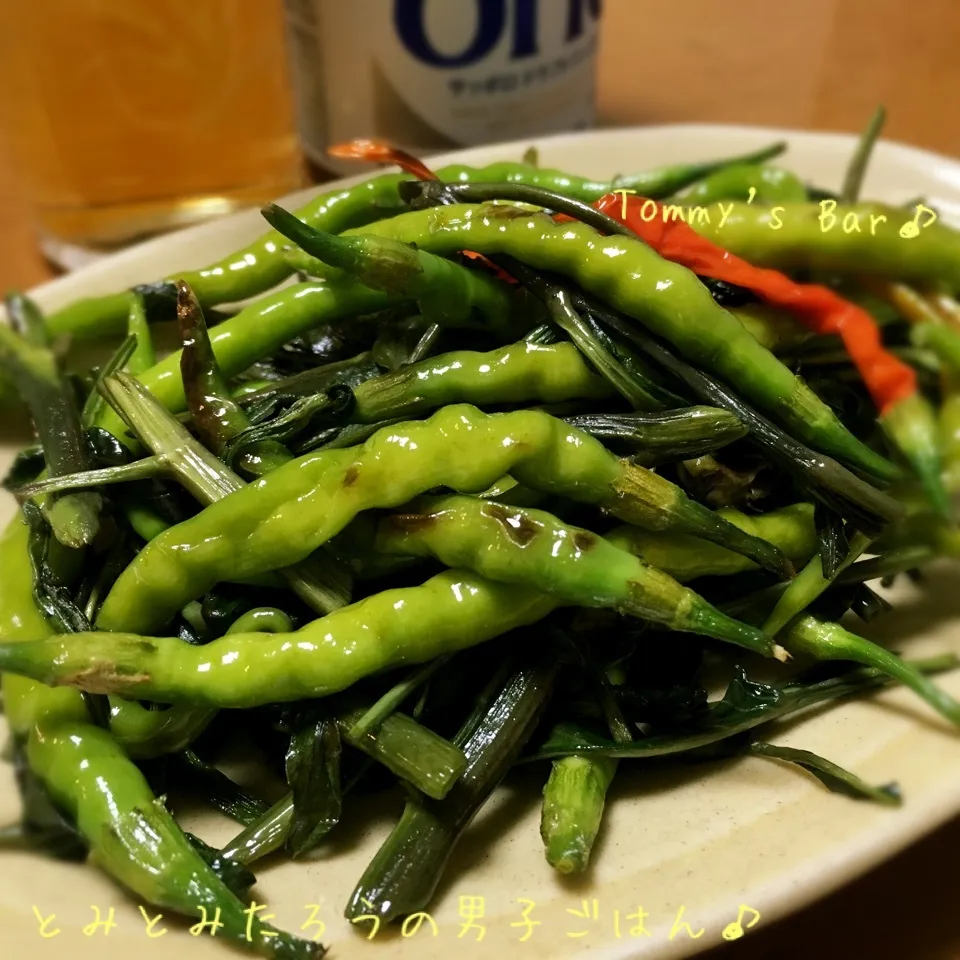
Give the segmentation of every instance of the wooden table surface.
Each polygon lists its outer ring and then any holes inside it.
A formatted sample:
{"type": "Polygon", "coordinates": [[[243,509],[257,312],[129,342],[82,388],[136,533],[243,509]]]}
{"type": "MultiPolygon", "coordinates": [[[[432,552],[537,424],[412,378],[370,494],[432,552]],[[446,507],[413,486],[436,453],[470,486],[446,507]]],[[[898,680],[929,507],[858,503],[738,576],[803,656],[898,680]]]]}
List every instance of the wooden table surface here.
{"type": "MultiPolygon", "coordinates": [[[[946,153],[960,154],[960,132],[948,93],[960,89],[960,58],[956,54],[960,17],[957,0],[777,0],[740,0],[735,4],[718,4],[713,0],[608,0],[599,79],[600,110],[605,122],[728,121],[827,129],[858,129],[878,101],[890,110],[889,136],[946,153]]],[[[946,960],[960,957],[960,927],[952,894],[960,890],[956,875],[960,861],[960,817],[842,891],[777,924],[760,925],[742,940],[703,954],[713,960],[734,956],[741,960],[870,957],[874,960],[946,960]]],[[[0,290],[29,287],[55,275],[37,250],[28,206],[0,147],[0,290]]]]}

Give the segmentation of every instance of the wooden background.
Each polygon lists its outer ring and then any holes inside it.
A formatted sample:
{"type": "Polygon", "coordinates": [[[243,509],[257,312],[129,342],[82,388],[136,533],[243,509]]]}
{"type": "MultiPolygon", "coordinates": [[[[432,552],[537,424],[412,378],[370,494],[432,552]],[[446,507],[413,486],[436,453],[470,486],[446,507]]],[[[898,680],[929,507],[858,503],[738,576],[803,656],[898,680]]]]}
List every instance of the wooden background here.
{"type": "MultiPolygon", "coordinates": [[[[724,121],[816,129],[859,130],[879,102],[889,109],[886,136],[945,153],[960,156],[960,125],[957,121],[956,96],[960,88],[960,2],[953,0],[607,0],[598,86],[602,121],[627,124],[690,121],[724,121]]],[[[743,940],[705,954],[712,960],[735,956],[741,960],[870,957],[874,960],[946,960],[960,957],[960,933],[954,901],[960,858],[959,819],[839,893],[778,924],[760,925],[743,940]]],[[[36,248],[29,211],[0,145],[0,289],[28,287],[54,275],[36,248]]]]}

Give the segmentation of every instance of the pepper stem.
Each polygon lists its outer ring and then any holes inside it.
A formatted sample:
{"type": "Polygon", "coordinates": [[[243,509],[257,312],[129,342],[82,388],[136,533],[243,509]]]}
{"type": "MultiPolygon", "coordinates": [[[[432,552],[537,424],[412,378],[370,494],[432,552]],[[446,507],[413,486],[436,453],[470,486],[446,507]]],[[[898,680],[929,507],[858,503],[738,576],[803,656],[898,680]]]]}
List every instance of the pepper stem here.
{"type": "Polygon", "coordinates": [[[832,577],[824,577],[822,562],[819,553],[812,558],[784,592],[764,624],[762,629],[765,634],[771,637],[776,636],[787,623],[807,608],[832,584],[838,575],[857,559],[871,543],[873,539],[857,531],[853,536],[846,556],[832,577]]]}
{"type": "Polygon", "coordinates": [[[346,237],[318,231],[275,203],[268,203],[260,211],[271,226],[302,249],[325,264],[342,269],[362,283],[375,289],[404,294],[424,271],[418,251],[410,245],[392,239],[362,235],[346,237]]]}
{"type": "Polygon", "coordinates": [[[820,660],[849,660],[877,669],[910,688],[953,725],[960,726],[960,704],[949,694],[936,685],[915,666],[904,661],[894,653],[833,623],[822,622],[811,616],[801,616],[788,625],[784,633],[784,642],[792,653],[810,655],[820,660]]]}
{"type": "Polygon", "coordinates": [[[737,527],[710,509],[689,498],[671,482],[647,469],[622,460],[621,475],[612,484],[614,495],[600,504],[604,509],[623,520],[653,530],[670,530],[699,537],[747,557],[782,578],[789,579],[795,572],[790,561],[778,547],[737,527]]]}

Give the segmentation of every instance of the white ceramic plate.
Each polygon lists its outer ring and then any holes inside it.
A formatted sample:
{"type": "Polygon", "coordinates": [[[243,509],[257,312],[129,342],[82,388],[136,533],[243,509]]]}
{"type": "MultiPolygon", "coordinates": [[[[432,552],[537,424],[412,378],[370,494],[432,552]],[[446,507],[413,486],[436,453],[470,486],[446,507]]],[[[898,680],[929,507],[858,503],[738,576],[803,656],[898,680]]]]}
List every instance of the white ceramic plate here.
{"type": "MultiPolygon", "coordinates": [[[[531,770],[501,790],[463,838],[431,910],[438,934],[425,922],[419,930],[381,932],[371,944],[339,916],[348,895],[400,808],[400,797],[351,804],[341,836],[326,858],[299,864],[273,862],[260,866],[257,896],[293,932],[310,919],[314,903],[336,958],[383,956],[483,960],[496,956],[620,958],[685,956],[718,943],[743,904],[759,912],[762,926],[837,888],[960,811],[960,740],[930,710],[902,691],[889,691],[871,700],[845,704],[784,728],[777,740],[823,753],[876,783],[898,781],[907,799],[901,810],[882,809],[829,794],[817,782],[772,763],[752,759],[680,771],[646,773],[636,765],[617,778],[589,877],[564,883],[545,864],[538,835],[538,793],[544,771],[531,770]],[[462,932],[461,897],[483,897],[485,938],[473,930],[462,932]],[[521,911],[532,902],[528,917],[537,924],[522,943],[521,911]],[[681,928],[671,937],[671,928],[681,909],[697,939],[681,928]],[[645,911],[644,934],[634,913],[645,911]]],[[[14,957],[74,956],[113,960],[134,955],[187,958],[225,956],[225,946],[192,936],[175,920],[161,939],[148,940],[138,907],[92,867],[63,865],[24,855],[0,856],[0,942],[14,957]],[[117,929],[85,935],[81,929],[95,918],[93,906],[105,916],[114,907],[117,929]],[[54,915],[58,936],[42,939],[35,912],[54,915]]],[[[854,142],[852,137],[744,127],[686,125],[603,131],[538,140],[542,164],[600,177],[670,163],[741,153],[782,137],[791,142],[785,165],[825,187],[837,187],[854,142]]],[[[34,291],[46,309],[212,261],[253,238],[264,228],[257,212],[249,212],[143,244],[34,291]]],[[[916,656],[960,647],[958,571],[934,566],[923,586],[898,591],[896,608],[873,633],[916,656]]],[[[960,216],[960,163],[915,149],[883,142],[874,154],[863,195],[898,203],[921,194],[947,215],[960,216]]],[[[444,159],[478,164],[520,157],[528,142],[472,149],[444,159]]],[[[236,828],[224,820],[186,814],[186,824],[215,845],[227,841],[236,828]]],[[[6,768],[0,774],[0,823],[14,819],[18,807],[11,774],[6,768]]],[[[944,686],[960,696],[960,673],[943,677],[944,686]]]]}

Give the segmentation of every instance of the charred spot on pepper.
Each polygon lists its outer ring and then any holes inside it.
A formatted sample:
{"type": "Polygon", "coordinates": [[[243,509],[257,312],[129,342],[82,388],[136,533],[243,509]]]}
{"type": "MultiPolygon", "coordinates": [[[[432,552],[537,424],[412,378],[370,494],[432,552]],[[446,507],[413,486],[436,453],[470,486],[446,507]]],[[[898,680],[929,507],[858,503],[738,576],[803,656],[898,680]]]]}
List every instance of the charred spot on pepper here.
{"type": "Polygon", "coordinates": [[[528,545],[537,535],[541,530],[537,523],[521,513],[512,512],[500,504],[492,503],[485,506],[482,512],[501,525],[509,538],[518,545],[522,547],[528,545]]]}
{"type": "Polygon", "coordinates": [[[757,302],[758,298],[750,288],[722,280],[706,277],[700,277],[701,282],[707,287],[716,303],[721,306],[728,308],[741,306],[757,302]]]}
{"type": "Polygon", "coordinates": [[[534,211],[507,204],[483,203],[478,212],[481,216],[490,219],[510,220],[524,218],[528,219],[537,215],[534,211]]]}
{"type": "MultiPolygon", "coordinates": [[[[90,693],[99,694],[117,693],[150,681],[150,674],[125,670],[121,665],[114,663],[98,663],[56,681],[54,685],[73,686],[90,693]]],[[[156,649],[153,645],[149,645],[151,653],[156,649]]]]}
{"type": "Polygon", "coordinates": [[[381,521],[382,525],[390,532],[405,534],[413,534],[426,532],[438,524],[441,514],[437,513],[426,514],[410,513],[408,514],[395,514],[388,516],[381,521]]]}
{"type": "Polygon", "coordinates": [[[588,531],[578,530],[573,535],[573,542],[576,549],[582,552],[588,552],[596,546],[598,538],[593,534],[588,531]]]}

